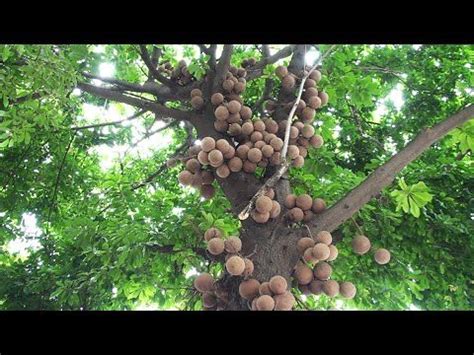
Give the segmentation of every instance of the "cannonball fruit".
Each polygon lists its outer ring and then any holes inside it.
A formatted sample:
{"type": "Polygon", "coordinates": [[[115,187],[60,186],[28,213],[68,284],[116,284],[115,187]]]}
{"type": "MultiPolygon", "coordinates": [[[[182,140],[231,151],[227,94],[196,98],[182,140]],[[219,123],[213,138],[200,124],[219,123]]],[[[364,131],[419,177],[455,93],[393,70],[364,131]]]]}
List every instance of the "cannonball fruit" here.
{"type": "Polygon", "coordinates": [[[330,297],[334,297],[338,295],[339,294],[339,290],[340,288],[338,282],[333,280],[327,280],[323,285],[323,291],[326,295],[330,297]]]}
{"type": "Polygon", "coordinates": [[[269,212],[271,211],[273,206],[272,201],[269,197],[265,196],[259,196],[261,197],[257,198],[255,205],[256,209],[259,213],[264,213],[269,212]]]}
{"type": "Polygon", "coordinates": [[[225,240],[225,251],[229,253],[239,253],[242,247],[242,243],[240,238],[235,236],[233,236],[225,240]]]}
{"type": "Polygon", "coordinates": [[[202,293],[211,291],[214,287],[214,281],[213,277],[209,274],[207,273],[203,273],[198,276],[194,281],[194,286],[198,291],[202,293]]]}
{"type": "Polygon", "coordinates": [[[330,253],[330,251],[329,247],[325,244],[321,243],[317,243],[313,248],[313,254],[316,259],[321,260],[325,260],[329,257],[330,253]]]}
{"type": "Polygon", "coordinates": [[[242,275],[245,269],[245,263],[244,261],[241,257],[237,256],[232,256],[227,260],[226,265],[226,269],[231,275],[236,276],[242,275]]]}
{"type": "Polygon", "coordinates": [[[370,250],[371,246],[370,240],[365,236],[364,235],[360,235],[355,237],[352,241],[352,245],[353,251],[357,254],[362,255],[366,253],[370,250]]]}
{"type": "Polygon", "coordinates": [[[299,239],[297,243],[297,249],[300,255],[301,255],[309,248],[310,248],[314,247],[315,243],[315,242],[312,238],[306,237],[302,237],[304,238],[299,239]]]}
{"type": "Polygon", "coordinates": [[[287,289],[287,281],[282,276],[276,275],[271,278],[269,282],[269,286],[272,292],[277,295],[285,293],[287,289]]]}
{"type": "Polygon", "coordinates": [[[287,291],[285,293],[276,295],[273,298],[275,302],[275,306],[274,308],[275,310],[284,311],[288,311],[292,309],[295,303],[295,297],[293,296],[291,292],[287,291]]]}
{"type": "Polygon", "coordinates": [[[296,207],[298,207],[304,211],[311,209],[312,205],[312,199],[309,195],[305,194],[302,194],[297,197],[295,201],[296,207]]]}
{"type": "Polygon", "coordinates": [[[225,246],[225,241],[219,238],[214,238],[208,241],[207,249],[211,255],[219,255],[224,252],[225,246]]]}
{"type": "Polygon", "coordinates": [[[330,254],[328,258],[327,257],[327,261],[332,261],[336,259],[338,255],[338,251],[337,247],[333,245],[329,245],[330,254]]]}
{"type": "Polygon", "coordinates": [[[214,238],[221,238],[222,236],[221,232],[216,228],[213,227],[207,230],[206,231],[204,235],[205,240],[208,241],[214,238]]]}
{"type": "Polygon", "coordinates": [[[317,214],[321,213],[325,210],[326,206],[325,202],[323,199],[319,198],[315,198],[313,201],[312,207],[312,211],[317,214]]]}
{"type": "Polygon", "coordinates": [[[267,295],[263,295],[259,297],[258,298],[256,302],[256,306],[259,311],[270,311],[274,309],[275,303],[274,299],[271,296],[267,295]]]}
{"type": "Polygon", "coordinates": [[[339,291],[342,297],[349,299],[351,299],[355,297],[356,292],[356,288],[353,283],[349,282],[342,282],[339,286],[339,291]]]}
{"type": "Polygon", "coordinates": [[[302,285],[306,285],[310,283],[313,279],[313,273],[311,269],[307,266],[303,264],[298,264],[295,270],[295,276],[298,281],[298,283],[302,285]]]}
{"type": "Polygon", "coordinates": [[[314,275],[317,279],[322,280],[328,280],[331,275],[332,271],[332,267],[326,262],[322,261],[317,264],[316,265],[314,269],[314,275]]]}
{"type": "Polygon", "coordinates": [[[383,265],[387,264],[390,260],[391,256],[389,251],[387,249],[381,248],[375,252],[374,257],[375,260],[378,264],[383,265]]]}
{"type": "Polygon", "coordinates": [[[248,280],[242,281],[239,286],[239,293],[242,298],[249,300],[251,300],[259,295],[259,291],[260,283],[258,280],[254,279],[250,279],[248,280]]]}
{"type": "Polygon", "coordinates": [[[332,234],[326,231],[321,231],[316,234],[315,240],[317,243],[321,243],[325,244],[329,246],[332,242],[332,234]]]}

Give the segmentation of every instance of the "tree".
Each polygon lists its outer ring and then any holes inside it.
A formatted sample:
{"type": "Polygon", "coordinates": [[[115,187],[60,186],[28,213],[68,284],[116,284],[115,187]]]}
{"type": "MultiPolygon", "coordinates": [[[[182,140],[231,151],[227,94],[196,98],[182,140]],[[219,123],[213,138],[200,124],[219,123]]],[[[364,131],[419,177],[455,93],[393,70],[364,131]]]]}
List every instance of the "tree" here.
{"type": "MultiPolygon", "coordinates": [[[[200,55],[185,46],[183,54],[190,62],[177,61],[173,46],[107,46],[105,54],[95,53],[90,46],[3,46],[2,122],[2,173],[1,210],[5,212],[2,236],[4,243],[22,234],[19,222],[26,210],[37,214],[42,227],[41,248],[22,260],[2,253],[1,291],[5,308],[55,308],[112,309],[132,306],[133,302],[154,300],[163,306],[186,303],[187,307],[201,307],[191,279],[183,275],[191,266],[221,276],[219,287],[229,295],[224,309],[249,309],[249,303],[238,294],[242,279],[223,271],[224,254],[215,257],[205,250],[204,232],[214,226],[227,235],[239,235],[242,242],[241,254],[252,260],[255,268],[251,277],[263,283],[278,274],[288,282],[297,298],[296,308],[333,308],[335,299],[321,297],[304,301],[292,275],[301,257],[296,244],[303,237],[330,231],[340,252],[332,277],[339,281],[353,281],[358,287],[358,296],[347,304],[367,308],[402,308],[414,302],[426,308],[470,308],[470,260],[472,225],[468,211],[459,206],[468,205],[472,167],[469,156],[473,146],[472,117],[472,48],[465,46],[319,46],[322,78],[317,85],[329,94],[329,104],[317,110],[314,126],[327,148],[308,148],[303,168],[291,167],[291,160],[257,169],[255,173],[233,172],[224,178],[215,175],[215,195],[207,201],[176,183],[186,161],[197,152],[195,141],[210,137],[236,143],[237,137],[216,129],[216,107],[209,98],[220,91],[230,71],[243,79],[242,104],[251,108],[254,118],[270,116],[280,125],[285,154],[291,120],[301,120],[303,108],[298,108],[297,92],[305,75],[305,59],[312,46],[288,45],[272,54],[269,46],[223,46],[220,56],[215,45],[200,45],[200,55]],[[116,169],[103,172],[89,149],[99,144],[132,144],[132,128],[121,124],[141,119],[148,128],[144,137],[152,137],[163,131],[173,131],[173,144],[147,159],[124,157],[116,169]],[[76,118],[81,109],[80,100],[97,104],[122,103],[137,110],[129,117],[115,121],[80,125],[76,118]],[[284,201],[290,193],[324,198],[329,207],[298,223],[290,220],[284,201]],[[392,250],[391,264],[377,267],[372,259],[350,255],[350,238],[358,233],[368,235],[375,246],[392,250]],[[265,223],[257,223],[252,216],[257,198],[273,188],[282,212],[265,223]],[[403,86],[405,101],[402,111],[388,103],[382,117],[372,117],[378,101],[399,85],[403,86]],[[94,74],[103,59],[114,60],[118,79],[94,74]],[[283,61],[297,79],[288,84],[274,73],[278,61],[283,61]],[[421,274],[417,254],[434,256],[428,274],[421,274]],[[405,167],[405,179],[399,179],[400,190],[386,190],[405,167]],[[75,86],[85,94],[79,98],[71,94],[75,86]],[[337,140],[331,135],[338,126],[340,134],[337,140]],[[409,281],[400,282],[405,274],[413,274],[409,281]],[[392,300],[380,299],[388,292],[392,300]],[[396,148],[386,147],[390,140],[396,148]],[[427,151],[435,143],[436,150],[427,151]]],[[[235,94],[226,101],[240,100],[235,94]]]]}

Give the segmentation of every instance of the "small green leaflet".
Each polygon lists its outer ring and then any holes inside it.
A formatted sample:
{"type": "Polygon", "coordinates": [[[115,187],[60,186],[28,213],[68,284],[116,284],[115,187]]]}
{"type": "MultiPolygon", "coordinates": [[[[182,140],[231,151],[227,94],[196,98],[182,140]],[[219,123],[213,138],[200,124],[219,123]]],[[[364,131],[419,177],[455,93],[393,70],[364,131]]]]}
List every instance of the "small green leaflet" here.
{"type": "Polygon", "coordinates": [[[416,184],[408,186],[402,177],[399,181],[399,185],[402,190],[395,190],[391,192],[391,196],[395,199],[397,206],[396,211],[402,210],[406,213],[411,213],[414,217],[418,218],[420,215],[420,209],[432,200],[433,195],[429,193],[428,187],[421,181],[416,184]]]}

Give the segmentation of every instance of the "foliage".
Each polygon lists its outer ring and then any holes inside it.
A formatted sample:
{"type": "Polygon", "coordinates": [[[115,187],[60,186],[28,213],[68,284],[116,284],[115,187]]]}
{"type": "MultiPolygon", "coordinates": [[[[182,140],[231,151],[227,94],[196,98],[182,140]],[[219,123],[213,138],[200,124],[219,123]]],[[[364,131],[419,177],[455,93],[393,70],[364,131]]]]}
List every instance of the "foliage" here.
{"type": "MultiPolygon", "coordinates": [[[[134,123],[75,131],[71,127],[104,121],[107,117],[87,117],[87,107],[115,109],[126,117],[125,106],[87,95],[76,96],[72,92],[83,71],[100,74],[100,63],[114,63],[116,78],[139,84],[147,78],[135,45],[88,46],[7,45],[0,47],[0,214],[0,301],[2,309],[134,309],[139,305],[150,304],[160,308],[199,309],[200,301],[192,289],[193,268],[218,274],[221,266],[209,265],[199,253],[204,247],[203,232],[211,226],[218,226],[230,235],[238,233],[239,223],[229,212],[230,204],[219,190],[212,200],[203,202],[197,193],[176,183],[179,166],[167,169],[150,184],[138,189],[130,188],[161,167],[187,137],[184,127],[179,125],[151,138],[151,153],[140,151],[119,156],[107,170],[101,167],[103,158],[97,149],[132,145],[154,123],[152,115],[138,118],[134,123]],[[23,256],[8,251],[11,241],[39,240],[40,247],[23,256]],[[26,212],[36,215],[41,235],[33,238],[22,225],[26,212]]],[[[474,170],[471,154],[474,140],[472,120],[435,145],[402,171],[398,189],[390,187],[368,203],[353,219],[377,248],[382,246],[392,252],[392,261],[383,267],[376,264],[372,256],[359,257],[351,252],[350,240],[359,230],[352,220],[340,227],[343,238],[337,245],[340,253],[334,268],[334,279],[352,281],[359,287],[355,300],[339,302],[325,297],[307,297],[306,306],[316,309],[343,307],[362,309],[407,309],[412,305],[425,309],[473,309],[472,259],[474,227],[472,219],[474,170]]],[[[402,148],[423,128],[431,126],[472,102],[472,61],[474,54],[472,46],[450,45],[348,45],[339,47],[324,63],[322,85],[329,94],[330,104],[318,113],[317,129],[326,142],[322,149],[310,151],[304,168],[289,172],[294,192],[325,198],[329,206],[366,178],[368,174],[402,148]],[[403,99],[403,106],[395,101],[398,93],[403,99]]],[[[190,62],[189,68],[197,78],[203,75],[208,57],[192,46],[185,46],[181,55],[190,62]]],[[[260,78],[248,82],[244,98],[253,104],[263,92],[266,78],[271,77],[271,67],[260,78]]],[[[237,46],[232,60],[235,65],[245,58],[261,55],[254,46],[237,46]]],[[[163,59],[176,64],[177,46],[161,46],[163,59]]]]}

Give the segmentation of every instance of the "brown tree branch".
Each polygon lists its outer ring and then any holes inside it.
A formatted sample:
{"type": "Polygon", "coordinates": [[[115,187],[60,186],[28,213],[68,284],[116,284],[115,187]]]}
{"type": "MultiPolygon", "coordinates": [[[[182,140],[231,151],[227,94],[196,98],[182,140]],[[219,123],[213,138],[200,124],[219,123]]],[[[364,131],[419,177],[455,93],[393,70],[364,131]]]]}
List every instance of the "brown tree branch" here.
{"type": "Polygon", "coordinates": [[[289,46],[285,47],[273,55],[268,57],[266,57],[259,61],[254,65],[246,69],[248,74],[246,78],[248,82],[249,81],[259,77],[263,74],[263,70],[267,65],[272,64],[283,58],[290,56],[293,52],[296,47],[294,44],[289,46]]]}
{"type": "Polygon", "coordinates": [[[421,132],[403,149],[369,175],[366,180],[356,187],[329,209],[320,214],[315,216],[308,224],[316,231],[326,230],[331,232],[357,212],[377,194],[385,187],[390,185],[401,170],[419,156],[433,144],[453,129],[474,117],[474,105],[469,105],[457,113],[437,124],[431,128],[426,129],[421,132]]]}
{"type": "Polygon", "coordinates": [[[166,85],[171,88],[178,86],[172,81],[164,76],[157,70],[155,64],[154,66],[147,49],[145,45],[139,45],[140,50],[139,52],[142,59],[145,64],[149,70],[149,71],[156,80],[166,85]]]}
{"type": "Polygon", "coordinates": [[[148,88],[138,84],[131,83],[117,79],[103,77],[93,74],[85,72],[83,72],[82,75],[87,78],[90,79],[94,79],[99,80],[103,82],[119,86],[122,89],[138,92],[147,93],[153,94],[154,92],[150,91],[148,88]]]}
{"type": "Polygon", "coordinates": [[[71,127],[71,130],[75,130],[76,131],[85,129],[96,128],[112,125],[117,125],[122,123],[128,121],[135,119],[139,117],[145,113],[145,110],[140,110],[131,116],[121,120],[114,121],[88,125],[85,126],[71,127]]]}
{"type": "Polygon", "coordinates": [[[233,51],[233,45],[224,45],[224,47],[220,58],[216,66],[216,74],[215,74],[213,86],[214,92],[217,92],[217,90],[220,84],[224,81],[227,71],[229,70],[230,64],[231,59],[233,51]]]}
{"type": "Polygon", "coordinates": [[[192,115],[184,111],[169,108],[163,105],[145,99],[141,99],[134,97],[102,87],[98,87],[87,83],[78,83],[78,88],[93,95],[111,100],[120,102],[140,108],[146,111],[150,111],[156,114],[158,119],[169,118],[173,118],[177,120],[192,120],[192,115]]]}

